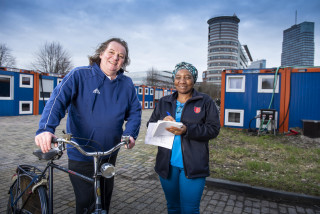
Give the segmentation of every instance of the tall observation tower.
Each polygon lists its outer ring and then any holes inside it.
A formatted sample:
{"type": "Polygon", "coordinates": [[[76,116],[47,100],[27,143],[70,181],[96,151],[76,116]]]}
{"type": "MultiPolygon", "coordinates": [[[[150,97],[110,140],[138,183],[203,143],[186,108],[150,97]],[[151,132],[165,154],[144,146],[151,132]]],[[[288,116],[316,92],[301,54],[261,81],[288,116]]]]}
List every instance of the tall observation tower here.
{"type": "Polygon", "coordinates": [[[203,74],[203,81],[212,83],[217,84],[221,84],[221,71],[225,69],[247,68],[249,60],[253,61],[252,60],[250,53],[246,45],[241,46],[240,42],[238,40],[238,32],[240,19],[235,15],[233,16],[221,16],[212,18],[207,21],[209,25],[208,42],[208,51],[207,70],[203,74]]]}

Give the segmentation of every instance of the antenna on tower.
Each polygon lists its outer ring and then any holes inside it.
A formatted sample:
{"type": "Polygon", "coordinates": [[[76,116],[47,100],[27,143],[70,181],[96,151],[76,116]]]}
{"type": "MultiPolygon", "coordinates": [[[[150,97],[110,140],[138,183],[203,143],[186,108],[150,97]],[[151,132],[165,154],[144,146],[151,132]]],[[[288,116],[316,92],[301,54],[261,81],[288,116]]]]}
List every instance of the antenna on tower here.
{"type": "Polygon", "coordinates": [[[295,25],[297,25],[297,11],[296,9],[295,16],[295,25]]]}

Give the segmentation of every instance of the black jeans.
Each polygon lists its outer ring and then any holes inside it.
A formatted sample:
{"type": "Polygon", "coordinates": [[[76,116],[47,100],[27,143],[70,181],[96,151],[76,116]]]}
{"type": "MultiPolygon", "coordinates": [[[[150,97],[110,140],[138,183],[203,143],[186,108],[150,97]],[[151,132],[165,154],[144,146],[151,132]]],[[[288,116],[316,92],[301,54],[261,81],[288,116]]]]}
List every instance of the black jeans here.
{"type": "MultiPolygon", "coordinates": [[[[83,180],[71,174],[69,174],[70,179],[74,190],[76,201],[76,213],[79,214],[87,213],[94,206],[92,206],[95,202],[94,188],[94,184],[83,180]]],[[[100,180],[101,192],[101,198],[102,208],[109,211],[110,202],[111,200],[114,183],[114,177],[107,179],[102,176],[100,180]]],[[[94,166],[93,162],[85,162],[70,160],[69,158],[68,164],[69,169],[84,175],[88,177],[92,177],[94,172],[94,166]]],[[[115,165],[117,153],[109,158],[100,161],[100,165],[107,162],[115,165]]]]}

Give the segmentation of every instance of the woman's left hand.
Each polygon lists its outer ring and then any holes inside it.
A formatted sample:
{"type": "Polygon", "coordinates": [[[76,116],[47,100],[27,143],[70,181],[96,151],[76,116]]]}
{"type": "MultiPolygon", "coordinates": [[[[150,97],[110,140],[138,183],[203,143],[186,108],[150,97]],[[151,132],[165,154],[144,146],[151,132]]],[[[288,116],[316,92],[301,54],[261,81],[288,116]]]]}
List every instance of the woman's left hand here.
{"type": "Polygon", "coordinates": [[[165,129],[175,135],[181,135],[185,133],[186,133],[187,129],[188,128],[184,125],[180,128],[172,126],[165,129]]]}

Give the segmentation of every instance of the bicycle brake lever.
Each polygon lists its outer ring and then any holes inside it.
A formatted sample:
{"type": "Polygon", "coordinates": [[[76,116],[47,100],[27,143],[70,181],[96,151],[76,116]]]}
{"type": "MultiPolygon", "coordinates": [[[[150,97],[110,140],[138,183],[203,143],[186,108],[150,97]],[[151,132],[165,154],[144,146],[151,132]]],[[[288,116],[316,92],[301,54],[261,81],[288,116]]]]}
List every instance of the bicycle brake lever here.
{"type": "Polygon", "coordinates": [[[63,137],[65,140],[70,141],[71,140],[72,134],[64,134],[63,137]]]}
{"type": "Polygon", "coordinates": [[[52,138],[51,143],[51,148],[58,151],[62,151],[65,150],[65,146],[64,143],[58,142],[57,138],[52,138]],[[58,144],[57,145],[57,146],[54,145],[58,144]]]}
{"type": "Polygon", "coordinates": [[[122,136],[121,138],[121,142],[125,142],[128,148],[130,140],[130,136],[122,136]]]}

